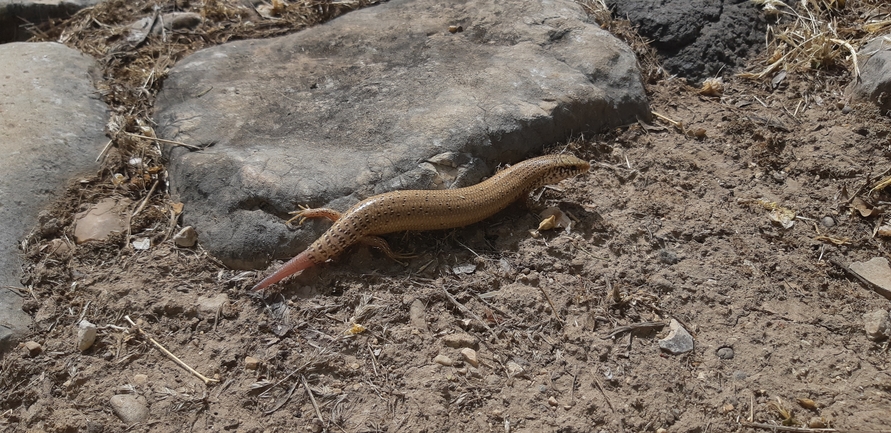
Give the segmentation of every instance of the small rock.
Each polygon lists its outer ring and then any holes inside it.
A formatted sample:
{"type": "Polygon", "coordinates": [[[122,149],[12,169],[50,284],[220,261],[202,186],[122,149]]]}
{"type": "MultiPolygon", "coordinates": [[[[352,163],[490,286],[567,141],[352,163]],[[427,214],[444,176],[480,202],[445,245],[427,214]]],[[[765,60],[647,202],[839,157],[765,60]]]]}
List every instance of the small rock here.
{"type": "Polygon", "coordinates": [[[691,351],[694,347],[694,342],[692,337],[681,325],[677,320],[672,319],[669,326],[670,330],[669,334],[665,339],[659,340],[659,345],[661,349],[672,354],[677,355],[691,351]]]}
{"type": "Polygon", "coordinates": [[[891,336],[891,317],[889,317],[889,312],[883,309],[878,309],[863,315],[864,327],[868,338],[873,341],[881,341],[891,336]]]}
{"type": "Polygon", "coordinates": [[[124,423],[129,424],[141,422],[147,419],[149,414],[149,410],[146,401],[144,397],[138,397],[131,394],[118,394],[111,397],[110,404],[114,412],[124,423]]]}
{"type": "Polygon", "coordinates": [[[127,210],[131,203],[131,199],[125,198],[116,199],[114,198],[107,198],[94,205],[88,210],[75,215],[75,224],[74,233],[76,243],[80,244],[90,241],[101,241],[105,240],[113,233],[121,233],[126,231],[127,223],[127,210]]]}
{"type": "Polygon", "coordinates": [[[434,360],[435,363],[445,366],[450,366],[454,365],[454,361],[452,359],[445,355],[440,354],[435,357],[434,360]]]}
{"type": "Polygon", "coordinates": [[[198,312],[204,315],[216,315],[218,311],[220,311],[228,305],[229,301],[228,297],[225,293],[221,293],[213,297],[206,297],[202,296],[197,299],[197,306],[198,312]]]}
{"type": "Polygon", "coordinates": [[[244,362],[245,368],[248,370],[256,370],[258,369],[260,364],[260,360],[256,358],[250,356],[246,356],[244,362]]]}
{"type": "Polygon", "coordinates": [[[722,406],[722,412],[726,414],[731,412],[734,411],[735,408],[733,404],[727,403],[722,406]]]}
{"type": "Polygon", "coordinates": [[[548,399],[548,404],[553,407],[555,407],[559,404],[556,399],[555,397],[551,396],[548,399]]]}
{"type": "Polygon", "coordinates": [[[825,227],[830,228],[834,226],[835,226],[836,222],[833,218],[829,216],[824,216],[821,220],[822,225],[825,227]]]}
{"type": "Polygon", "coordinates": [[[725,346],[720,348],[716,351],[716,354],[719,358],[724,359],[732,359],[734,356],[734,350],[730,347],[725,346]]]}
{"type": "Polygon", "coordinates": [[[416,299],[411,303],[409,312],[410,322],[413,327],[421,331],[429,332],[429,328],[427,326],[425,315],[425,306],[423,302],[418,299],[416,299]]]}
{"type": "Polygon", "coordinates": [[[97,326],[84,319],[78,323],[77,332],[77,347],[80,352],[86,351],[88,349],[94,344],[97,336],[97,326]]]}
{"type": "Polygon", "coordinates": [[[479,367],[479,361],[477,357],[477,353],[475,350],[468,347],[464,347],[460,352],[463,357],[471,366],[475,367],[479,367]]]}
{"type": "Polygon", "coordinates": [[[825,422],[821,417],[815,416],[810,419],[808,423],[808,428],[819,429],[826,428],[827,424],[825,422]]]}
{"type": "Polygon", "coordinates": [[[891,268],[887,259],[883,257],[875,257],[866,262],[855,262],[850,264],[849,268],[855,273],[875,285],[873,288],[877,293],[891,300],[891,268]]]}
{"type": "Polygon", "coordinates": [[[73,250],[73,246],[67,242],[61,239],[53,239],[49,245],[49,255],[56,257],[66,257],[70,255],[73,250]]]}
{"type": "Polygon", "coordinates": [[[28,352],[28,356],[33,357],[40,355],[42,352],[42,346],[38,343],[33,341],[29,341],[22,344],[22,347],[28,352]]]}
{"type": "Polygon", "coordinates": [[[478,340],[474,337],[468,334],[464,333],[458,333],[454,334],[450,334],[443,337],[443,342],[447,347],[458,348],[474,348],[478,347],[478,340]]]}
{"type": "Polygon", "coordinates": [[[675,252],[667,249],[663,249],[658,252],[659,261],[663,263],[668,265],[672,265],[677,264],[680,260],[675,252]]]}
{"type": "Polygon", "coordinates": [[[506,363],[506,367],[510,376],[513,377],[524,373],[524,367],[513,361],[509,361],[506,363]]]}
{"type": "Polygon", "coordinates": [[[198,235],[195,229],[191,226],[186,226],[174,235],[173,239],[175,244],[179,247],[187,248],[191,247],[195,245],[197,241],[198,235]]]}
{"type": "Polygon", "coordinates": [[[148,378],[149,377],[145,374],[135,374],[133,377],[133,383],[138,386],[146,385],[148,378]]]}
{"type": "Polygon", "coordinates": [[[151,240],[148,238],[140,238],[142,239],[137,239],[132,242],[132,247],[136,250],[147,250],[151,248],[151,240]]]}
{"type": "Polygon", "coordinates": [[[452,271],[455,275],[468,274],[473,274],[478,266],[472,263],[466,263],[468,264],[458,265],[452,267],[452,271]]]}

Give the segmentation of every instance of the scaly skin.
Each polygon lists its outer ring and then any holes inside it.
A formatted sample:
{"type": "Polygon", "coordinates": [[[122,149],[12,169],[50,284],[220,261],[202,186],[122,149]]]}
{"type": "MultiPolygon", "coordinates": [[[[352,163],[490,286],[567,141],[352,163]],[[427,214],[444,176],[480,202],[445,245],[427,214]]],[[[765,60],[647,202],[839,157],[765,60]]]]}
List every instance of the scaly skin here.
{"type": "Polygon", "coordinates": [[[499,172],[481,183],[466,188],[439,190],[401,190],[373,196],[358,203],[342,214],[330,209],[304,209],[294,213],[301,222],[307,218],[325,217],[336,222],[320,238],[278,270],[255,285],[253,290],[261,290],[289,276],[314,265],[322,263],[340,254],[355,243],[363,243],[382,248],[387,255],[394,257],[384,240],[376,236],[394,232],[445,229],[466,226],[490,217],[536,189],[588,171],[590,164],[570,154],[542,156],[523,161],[499,172]]]}

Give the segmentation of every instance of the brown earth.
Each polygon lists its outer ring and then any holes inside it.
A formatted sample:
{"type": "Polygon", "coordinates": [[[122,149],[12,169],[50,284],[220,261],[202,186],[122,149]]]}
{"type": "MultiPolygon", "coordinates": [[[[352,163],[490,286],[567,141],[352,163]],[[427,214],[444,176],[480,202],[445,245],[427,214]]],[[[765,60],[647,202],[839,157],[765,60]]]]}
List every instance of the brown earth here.
{"type": "MultiPolygon", "coordinates": [[[[402,266],[367,248],[355,248],[335,262],[314,268],[282,285],[282,292],[261,297],[247,291],[262,273],[231,271],[220,266],[200,249],[177,249],[169,238],[142,252],[127,246],[134,236],[163,240],[170,231],[170,198],[158,193],[132,223],[130,236],[77,247],[72,254],[52,253],[49,239],[29,239],[31,292],[25,308],[36,318],[31,340],[42,344],[42,353],[30,357],[24,349],[5,356],[0,367],[0,429],[7,431],[245,431],[444,432],[448,431],[671,432],[755,431],[747,422],[805,427],[823,424],[844,431],[891,431],[891,360],[887,342],[871,342],[864,333],[862,315],[890,304],[835,265],[888,256],[888,240],[872,235],[884,216],[864,217],[847,205],[856,195],[883,211],[891,199],[886,191],[868,192],[889,166],[891,121],[869,105],[843,110],[844,70],[834,73],[792,74],[779,85],[732,78],[721,97],[705,97],[679,80],[664,79],[648,84],[653,110],[683,126],[635,125],[561,146],[594,163],[591,173],[545,190],[539,204],[558,206],[576,220],[571,233],[530,234],[540,220],[519,204],[484,222],[458,230],[388,236],[392,246],[419,255],[402,266]],[[668,327],[614,333],[620,326],[678,319],[695,338],[695,350],[682,355],[667,355],[657,346],[668,327]],[[110,397],[128,392],[144,396],[151,410],[147,422],[126,426],[111,411],[110,397]],[[208,385],[170,360],[126,322],[125,315],[184,362],[216,382],[208,385]],[[81,354],[75,347],[75,327],[82,316],[101,327],[96,345],[81,354]],[[770,220],[767,201],[795,211],[795,226],[786,230],[770,220]],[[463,343],[475,349],[478,365],[472,366],[458,346],[463,343]],[[229,301],[217,308],[206,300],[225,293],[229,301]],[[246,356],[260,360],[257,370],[247,369],[246,356]],[[455,362],[447,367],[433,360],[439,354],[455,362]]],[[[51,212],[67,223],[65,232],[70,238],[72,214],[108,195],[123,194],[141,202],[148,187],[114,191],[108,172],[75,186],[51,212]]]]}

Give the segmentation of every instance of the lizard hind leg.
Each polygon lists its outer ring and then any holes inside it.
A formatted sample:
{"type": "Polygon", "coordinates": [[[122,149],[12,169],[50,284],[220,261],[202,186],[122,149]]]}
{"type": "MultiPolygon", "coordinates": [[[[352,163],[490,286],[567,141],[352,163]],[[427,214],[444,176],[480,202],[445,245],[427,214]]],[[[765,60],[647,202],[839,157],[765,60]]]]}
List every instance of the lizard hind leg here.
{"type": "Polygon", "coordinates": [[[326,218],[335,223],[342,215],[340,212],[329,208],[310,208],[303,205],[299,205],[300,210],[290,212],[289,215],[295,215],[284,223],[289,226],[294,220],[298,220],[298,225],[302,225],[307,219],[314,218],[326,218]]]}
{"type": "Polygon", "coordinates": [[[359,243],[376,248],[380,250],[391,259],[405,265],[401,260],[405,260],[417,257],[417,255],[396,253],[392,251],[385,239],[377,236],[370,236],[365,236],[359,239],[359,243]]]}

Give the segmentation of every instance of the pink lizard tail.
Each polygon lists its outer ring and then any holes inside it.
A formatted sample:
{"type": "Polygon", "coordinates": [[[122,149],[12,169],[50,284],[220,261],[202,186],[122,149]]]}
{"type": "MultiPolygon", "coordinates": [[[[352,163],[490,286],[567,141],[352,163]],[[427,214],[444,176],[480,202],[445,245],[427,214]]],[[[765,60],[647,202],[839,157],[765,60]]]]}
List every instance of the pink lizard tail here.
{"type": "Polygon", "coordinates": [[[307,249],[290,260],[274,273],[265,278],[254,286],[251,290],[256,291],[262,290],[271,285],[276,283],[289,276],[297,273],[316,264],[310,259],[307,249]]]}

